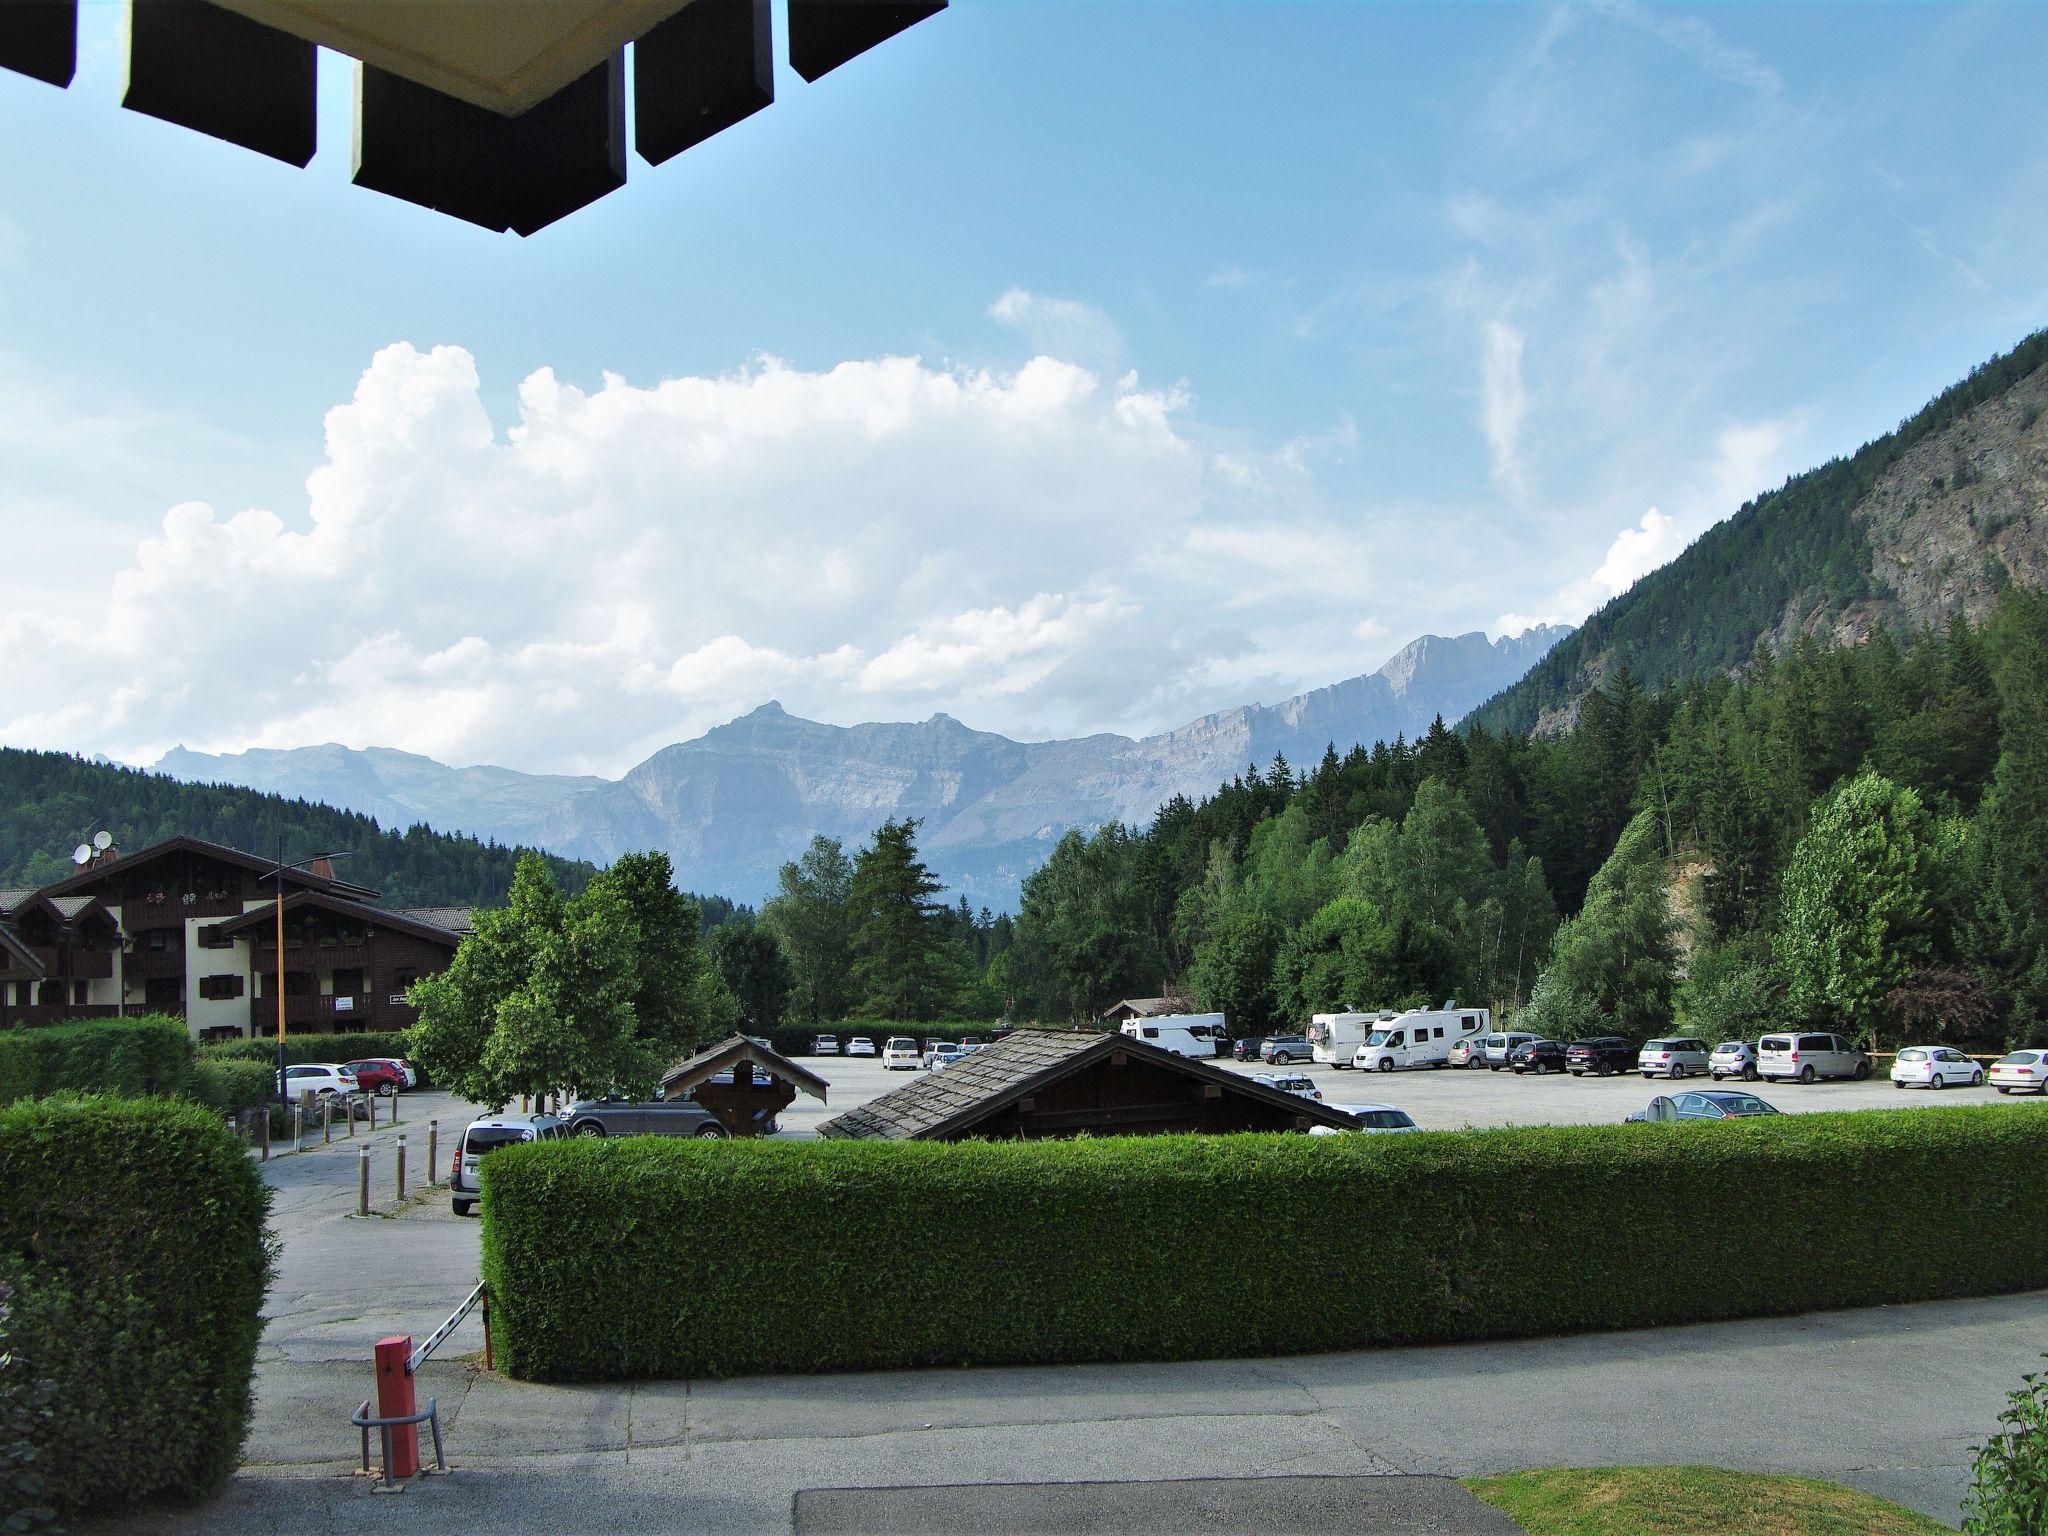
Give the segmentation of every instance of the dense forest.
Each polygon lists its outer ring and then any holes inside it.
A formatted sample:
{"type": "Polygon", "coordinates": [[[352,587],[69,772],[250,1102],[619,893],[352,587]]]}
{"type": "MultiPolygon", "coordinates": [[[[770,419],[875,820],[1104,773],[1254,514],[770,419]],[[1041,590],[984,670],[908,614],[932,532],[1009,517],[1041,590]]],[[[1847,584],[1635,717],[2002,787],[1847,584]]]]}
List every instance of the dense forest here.
{"type": "MultiPolygon", "coordinates": [[[[101,829],[112,833],[117,847],[131,852],[176,834],[193,836],[253,853],[298,858],[345,849],[351,855],[340,871],[351,881],[378,889],[390,906],[493,905],[504,902],[521,849],[415,826],[402,831],[381,829],[375,819],[320,804],[229,786],[189,784],[160,775],[55,753],[0,748],[0,886],[37,886],[71,874],[70,851],[101,829]]],[[[595,871],[585,862],[548,857],[555,881],[566,891],[580,890],[595,871]]]]}
{"type": "Polygon", "coordinates": [[[1955,621],[1902,643],[1887,634],[1834,650],[1808,641],[1733,678],[1717,673],[1648,691],[1623,667],[1585,701],[1573,730],[1553,739],[1435,725],[1423,739],[1246,772],[1204,802],[1170,801],[1147,827],[1070,833],[1025,885],[1012,945],[993,962],[993,981],[1021,1016],[1085,1019],[1119,996],[1168,992],[1229,1013],[1234,1032],[1255,1032],[1338,1007],[1393,1007],[1453,996],[1488,1004],[1560,1037],[1607,1029],[1641,1038],[1675,1024],[1734,1034],[1805,1018],[1878,1042],[1906,1033],[1981,1040],[2032,1034],[2048,1014],[2048,599],[2009,590],[1984,626],[1955,621]]]}
{"type": "Polygon", "coordinates": [[[1639,686],[1654,689],[1711,671],[1731,671],[1749,663],[1758,642],[1793,604],[1839,609],[1870,593],[1871,547],[1851,513],[1907,451],[1985,402],[1997,398],[2048,361],[2048,330],[1981,366],[1890,432],[1849,455],[1806,472],[1754,500],[1597,612],[1516,684],[1474,712],[1472,721],[1495,731],[1528,732],[1545,713],[1570,703],[1602,662],[1609,671],[1626,669],[1639,686]]]}

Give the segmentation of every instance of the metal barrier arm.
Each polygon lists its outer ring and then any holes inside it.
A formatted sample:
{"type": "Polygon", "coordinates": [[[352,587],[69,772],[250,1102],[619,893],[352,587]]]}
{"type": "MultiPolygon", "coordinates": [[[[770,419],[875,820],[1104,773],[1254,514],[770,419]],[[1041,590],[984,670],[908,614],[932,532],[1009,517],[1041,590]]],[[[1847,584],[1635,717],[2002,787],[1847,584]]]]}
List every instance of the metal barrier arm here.
{"type": "Polygon", "coordinates": [[[440,1344],[446,1340],[465,1317],[485,1296],[486,1285],[480,1281],[447,1320],[410,1353],[405,1364],[407,1374],[413,1374],[440,1344]]]}

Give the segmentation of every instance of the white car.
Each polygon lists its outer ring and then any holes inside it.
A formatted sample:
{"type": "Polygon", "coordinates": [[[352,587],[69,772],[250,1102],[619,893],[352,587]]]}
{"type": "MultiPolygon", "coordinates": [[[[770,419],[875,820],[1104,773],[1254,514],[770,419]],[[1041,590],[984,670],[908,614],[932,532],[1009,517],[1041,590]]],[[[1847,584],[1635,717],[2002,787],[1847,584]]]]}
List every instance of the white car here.
{"type": "Polygon", "coordinates": [[[1897,1052],[1890,1075],[1895,1087],[1902,1089],[1910,1085],[1942,1090],[1954,1082],[1976,1087],[1985,1081],[1985,1071],[1976,1061],[1954,1048],[1942,1046],[1907,1046],[1897,1052]]]}
{"type": "Polygon", "coordinates": [[[859,1056],[864,1057],[873,1057],[877,1055],[877,1048],[870,1037],[854,1037],[847,1045],[845,1054],[849,1057],[859,1056]]]}
{"type": "Polygon", "coordinates": [[[453,1214],[466,1217],[474,1208],[480,1195],[478,1168],[481,1158],[503,1147],[538,1140],[551,1141],[571,1135],[564,1120],[549,1114],[491,1114],[473,1121],[466,1127],[451,1164],[449,1183],[453,1214]]]}
{"type": "MultiPolygon", "coordinates": [[[[1328,1106],[1359,1120],[1358,1131],[1376,1134],[1418,1132],[1420,1128],[1406,1111],[1389,1105],[1372,1103],[1336,1104],[1328,1106]]],[[[1311,1128],[1310,1135],[1340,1135],[1351,1133],[1332,1127],[1317,1126],[1311,1128]]]]}
{"type": "Polygon", "coordinates": [[[1523,1032],[1498,1033],[1484,1036],[1481,1060],[1488,1070],[1497,1071],[1507,1068],[1515,1050],[1539,1038],[1535,1034],[1523,1032]]]}
{"type": "Polygon", "coordinates": [[[889,1037],[884,1044],[881,1060],[885,1070],[909,1070],[918,1068],[921,1064],[921,1055],[917,1041],[913,1037],[889,1037]]]}
{"type": "Polygon", "coordinates": [[[821,1034],[813,1038],[811,1054],[815,1056],[840,1055],[840,1044],[837,1036],[832,1034],[821,1034]]]}
{"type": "Polygon", "coordinates": [[[1660,1074],[1675,1079],[1682,1079],[1693,1073],[1703,1073],[1709,1070],[1711,1057],[1707,1045],[1687,1036],[1649,1040],[1641,1049],[1638,1056],[1638,1070],[1646,1079],[1660,1074]]]}
{"type": "Polygon", "coordinates": [[[1765,1035],[1758,1042],[1757,1069],[1763,1079],[1773,1081],[1796,1079],[1810,1085],[1820,1077],[1863,1079],[1871,1075],[1868,1056],[1837,1034],[1798,1033],[1765,1035]]]}
{"type": "Polygon", "coordinates": [[[1254,1074],[1254,1081],[1275,1089],[1319,1102],[1323,1097],[1310,1076],[1300,1073],[1262,1073],[1254,1074]]]}
{"type": "Polygon", "coordinates": [[[951,1055],[957,1058],[961,1048],[957,1042],[931,1041],[925,1046],[922,1058],[923,1065],[928,1068],[933,1066],[940,1055],[951,1055]]]}
{"type": "Polygon", "coordinates": [[[2028,1089],[2048,1097],[2048,1051],[2028,1049],[2011,1052],[1991,1066],[1988,1079],[2001,1095],[2028,1089]]]}
{"type": "Polygon", "coordinates": [[[304,1092],[311,1091],[319,1098],[354,1095],[360,1091],[355,1074],[345,1066],[337,1064],[302,1064],[287,1066],[282,1090],[288,1099],[296,1101],[304,1092]]]}

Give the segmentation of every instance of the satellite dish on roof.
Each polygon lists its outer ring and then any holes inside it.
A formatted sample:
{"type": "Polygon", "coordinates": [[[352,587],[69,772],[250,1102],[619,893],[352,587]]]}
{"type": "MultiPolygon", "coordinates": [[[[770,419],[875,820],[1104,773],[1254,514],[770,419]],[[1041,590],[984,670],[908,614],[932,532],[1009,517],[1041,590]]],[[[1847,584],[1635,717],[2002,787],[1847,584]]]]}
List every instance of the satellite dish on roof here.
{"type": "Polygon", "coordinates": [[[94,849],[103,852],[110,848],[113,842],[112,835],[107,831],[103,830],[96,833],[92,839],[92,845],[94,849]]]}
{"type": "Polygon", "coordinates": [[[92,856],[92,848],[85,843],[81,843],[75,848],[72,856],[74,864],[82,866],[88,863],[92,856]]]}

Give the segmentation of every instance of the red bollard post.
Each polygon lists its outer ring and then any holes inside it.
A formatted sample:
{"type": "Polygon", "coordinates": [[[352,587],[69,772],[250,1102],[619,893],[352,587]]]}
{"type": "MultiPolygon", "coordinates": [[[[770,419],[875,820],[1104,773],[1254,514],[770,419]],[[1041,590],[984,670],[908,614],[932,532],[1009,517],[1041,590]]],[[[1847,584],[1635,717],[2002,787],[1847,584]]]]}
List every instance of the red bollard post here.
{"type": "MultiPolygon", "coordinates": [[[[375,1347],[377,1390],[377,1417],[389,1418],[407,1416],[416,1412],[414,1382],[405,1365],[413,1346],[410,1336],[391,1336],[378,1341],[375,1347]]],[[[391,1429],[391,1478],[401,1483],[419,1472],[418,1425],[408,1425],[391,1429]]]]}

